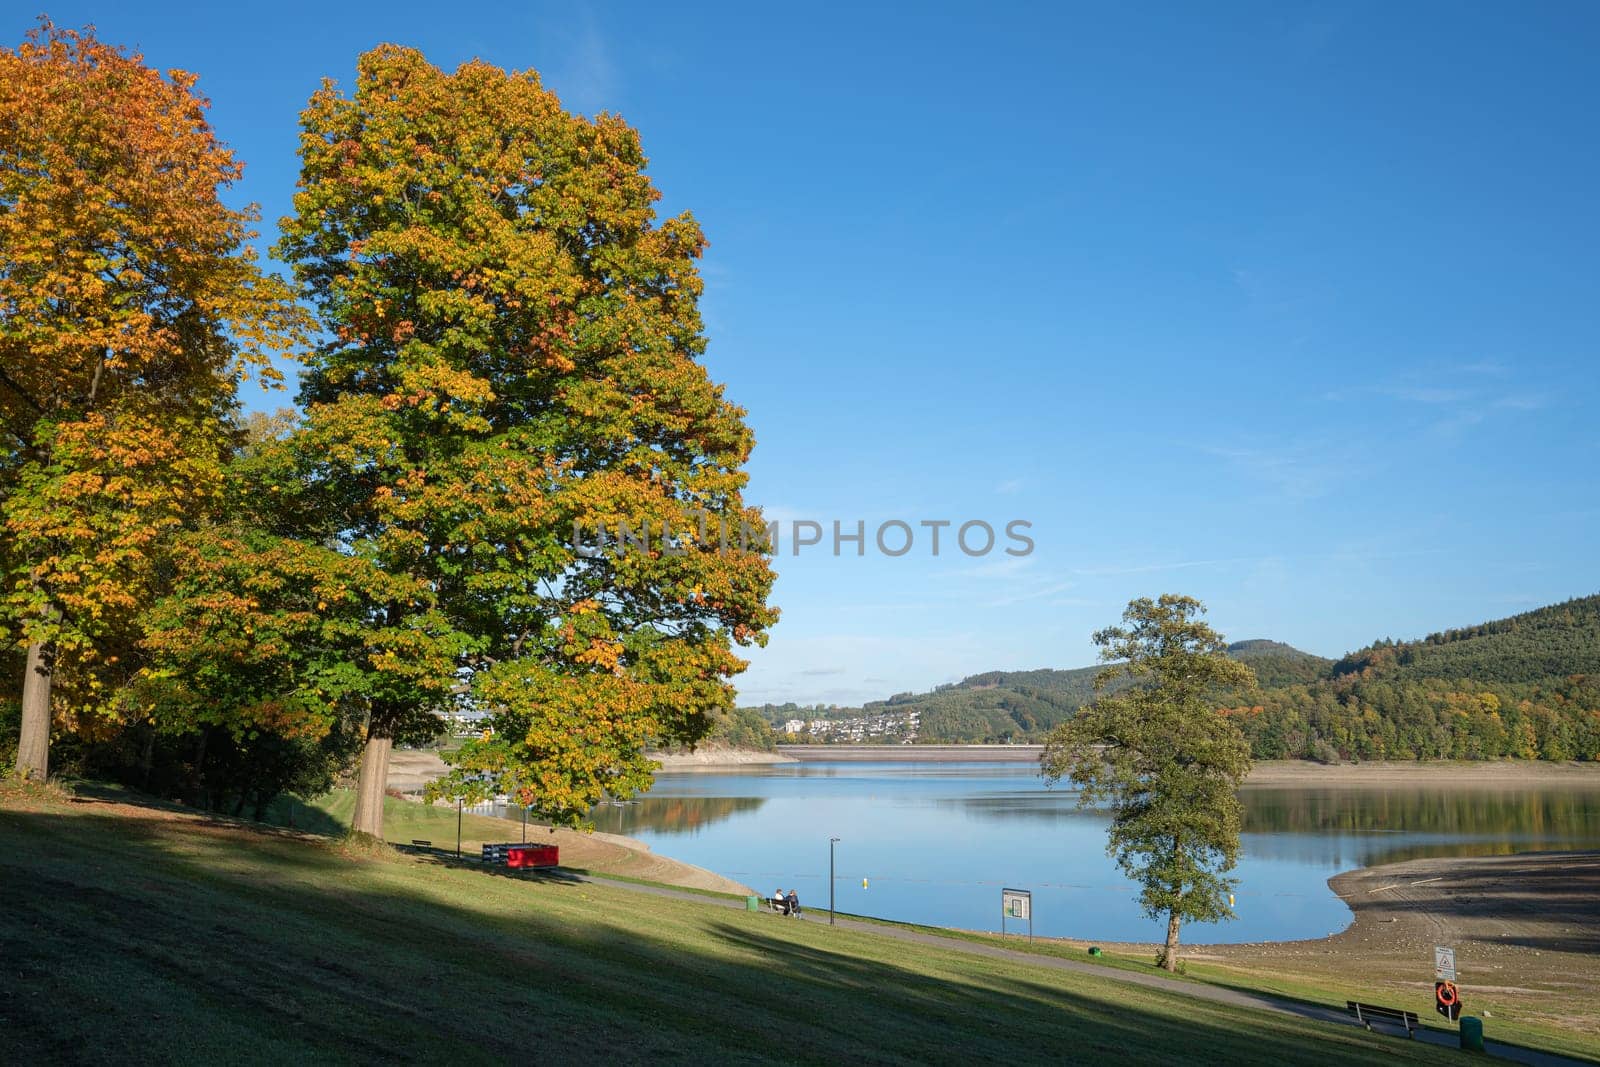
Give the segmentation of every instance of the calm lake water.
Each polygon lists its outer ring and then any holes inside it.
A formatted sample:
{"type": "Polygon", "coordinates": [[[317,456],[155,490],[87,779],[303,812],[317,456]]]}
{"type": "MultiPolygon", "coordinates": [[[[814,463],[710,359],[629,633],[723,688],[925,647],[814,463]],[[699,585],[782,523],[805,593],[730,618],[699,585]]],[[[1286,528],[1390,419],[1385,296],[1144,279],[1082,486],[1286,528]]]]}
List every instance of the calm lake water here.
{"type": "MultiPolygon", "coordinates": [[[[660,774],[651,793],[638,801],[596,809],[596,828],[641,838],[659,853],[713,870],[764,892],[794,887],[814,918],[828,907],[828,837],[838,836],[835,891],[838,910],[919,923],[998,931],[1002,886],[1033,890],[1035,934],[1107,940],[1155,940],[1165,927],[1140,915],[1133,888],[1105,855],[1105,816],[1076,808],[1076,796],[1065,788],[1045,789],[1034,764],[819,762],[753,768],[725,773],[660,774]]],[[[1249,788],[1242,792],[1246,813],[1235,922],[1186,927],[1185,941],[1196,943],[1320,937],[1345,928],[1351,913],[1325,883],[1341,870],[1414,857],[1600,847],[1600,789],[1564,788],[1249,788]]]]}

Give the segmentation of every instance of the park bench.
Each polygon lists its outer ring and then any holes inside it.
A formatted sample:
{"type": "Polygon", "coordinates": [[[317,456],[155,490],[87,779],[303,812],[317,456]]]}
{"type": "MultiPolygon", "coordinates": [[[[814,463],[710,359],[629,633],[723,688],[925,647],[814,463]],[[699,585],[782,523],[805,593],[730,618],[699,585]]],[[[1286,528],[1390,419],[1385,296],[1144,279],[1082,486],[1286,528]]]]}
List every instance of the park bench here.
{"type": "Polygon", "coordinates": [[[432,844],[431,840],[417,839],[412,839],[411,844],[416,847],[432,848],[432,844]]]}
{"type": "Polygon", "coordinates": [[[1420,1027],[1417,1013],[1405,1010],[1353,1001],[1347,1001],[1347,1009],[1369,1032],[1373,1029],[1372,1020],[1397,1023],[1405,1027],[1408,1038],[1414,1038],[1414,1031],[1420,1027]]]}

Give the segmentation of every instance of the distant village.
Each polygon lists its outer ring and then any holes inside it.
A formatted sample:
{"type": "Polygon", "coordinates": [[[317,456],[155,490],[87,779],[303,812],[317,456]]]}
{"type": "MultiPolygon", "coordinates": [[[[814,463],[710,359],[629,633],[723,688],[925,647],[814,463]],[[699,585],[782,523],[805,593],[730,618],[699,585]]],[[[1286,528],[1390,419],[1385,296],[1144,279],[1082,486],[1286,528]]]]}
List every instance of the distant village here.
{"type": "Polygon", "coordinates": [[[791,718],[781,722],[781,730],[786,740],[796,743],[848,744],[875,743],[916,743],[920,721],[920,712],[895,710],[874,712],[850,717],[832,718],[827,717],[791,718]]]}

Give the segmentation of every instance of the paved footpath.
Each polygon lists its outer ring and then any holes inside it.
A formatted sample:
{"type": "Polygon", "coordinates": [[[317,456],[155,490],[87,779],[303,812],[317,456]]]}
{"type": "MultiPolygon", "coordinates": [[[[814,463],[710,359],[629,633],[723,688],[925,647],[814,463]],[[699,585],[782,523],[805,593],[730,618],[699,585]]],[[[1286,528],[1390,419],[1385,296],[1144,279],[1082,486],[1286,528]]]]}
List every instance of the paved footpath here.
{"type": "MultiPolygon", "coordinates": [[[[1078,973],[1104,980],[1130,983],[1185,997],[1252,1009],[1275,1012],[1338,1025],[1360,1025],[1351,1015],[1338,1009],[1155,975],[1115,970],[1104,966],[1014,950],[998,946],[936,935],[907,927],[889,926],[838,918],[836,926],[873,935],[938,947],[943,950],[1012,961],[1045,969],[1078,973]]],[[[563,872],[563,876],[594,884],[646,894],[744,910],[744,902],[660,887],[563,872]]],[[[1489,1055],[1536,1067],[1591,1067],[1593,1062],[1486,1039],[1485,1048],[1489,1055]]],[[[1443,1047],[1459,1047],[1456,1032],[1423,1028],[1417,1031],[1415,1039],[1443,1047]]]]}

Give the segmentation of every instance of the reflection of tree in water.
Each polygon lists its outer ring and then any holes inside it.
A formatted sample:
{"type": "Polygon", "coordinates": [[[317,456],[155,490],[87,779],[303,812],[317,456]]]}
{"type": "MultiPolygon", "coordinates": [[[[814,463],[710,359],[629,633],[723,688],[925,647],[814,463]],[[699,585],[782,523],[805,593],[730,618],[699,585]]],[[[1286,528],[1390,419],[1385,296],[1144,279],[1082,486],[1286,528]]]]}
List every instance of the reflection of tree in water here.
{"type": "Polygon", "coordinates": [[[1390,831],[1435,835],[1488,836],[1492,835],[1584,837],[1600,836],[1600,790],[1503,789],[1466,790],[1456,789],[1244,789],[1240,794],[1245,806],[1244,829],[1246,833],[1354,833],[1390,831]]]}
{"type": "Polygon", "coordinates": [[[1369,865],[1433,856],[1495,855],[1534,850],[1592,848],[1600,843],[1600,792],[1589,790],[1428,788],[1424,789],[1246,789],[1240,793],[1245,805],[1245,849],[1248,855],[1338,866],[1369,865]]]}
{"type": "Polygon", "coordinates": [[[625,835],[647,830],[665,833],[690,833],[743,812],[755,811],[767,801],[764,797],[649,797],[621,804],[600,804],[590,814],[596,830],[625,835]]]}
{"type": "Polygon", "coordinates": [[[1052,792],[997,794],[934,798],[932,802],[939,809],[958,810],[967,816],[1004,821],[1022,820],[1051,823],[1081,822],[1086,818],[1105,820],[1106,812],[1096,808],[1079,809],[1076,794],[1065,789],[1052,792]]]}

